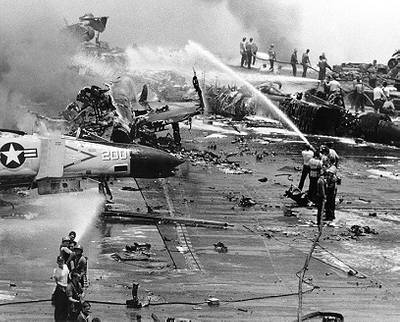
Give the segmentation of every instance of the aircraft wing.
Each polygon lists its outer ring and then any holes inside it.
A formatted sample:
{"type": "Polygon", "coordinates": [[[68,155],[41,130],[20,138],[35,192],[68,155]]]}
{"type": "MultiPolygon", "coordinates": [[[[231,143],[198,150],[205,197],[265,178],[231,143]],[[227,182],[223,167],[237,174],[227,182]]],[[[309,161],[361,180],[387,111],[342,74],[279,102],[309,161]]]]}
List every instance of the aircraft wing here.
{"type": "Polygon", "coordinates": [[[163,103],[151,104],[151,106],[155,111],[148,114],[147,121],[151,123],[156,122],[161,122],[166,125],[166,124],[170,124],[184,121],[200,113],[199,107],[194,106],[193,101],[188,103],[163,103]],[[156,112],[157,108],[157,105],[162,106],[168,105],[168,111],[156,112]]]}

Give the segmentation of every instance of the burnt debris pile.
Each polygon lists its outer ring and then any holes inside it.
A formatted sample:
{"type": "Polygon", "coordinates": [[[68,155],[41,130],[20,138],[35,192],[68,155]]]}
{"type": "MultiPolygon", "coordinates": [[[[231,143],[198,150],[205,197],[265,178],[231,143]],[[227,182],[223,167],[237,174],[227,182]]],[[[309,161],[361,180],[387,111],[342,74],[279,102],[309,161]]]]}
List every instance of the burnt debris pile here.
{"type": "Polygon", "coordinates": [[[63,118],[68,121],[69,126],[68,127],[67,134],[77,136],[77,131],[82,129],[89,133],[109,139],[111,137],[112,129],[114,125],[114,118],[116,115],[116,109],[112,101],[111,96],[107,94],[108,89],[102,89],[98,86],[84,87],[78,94],[75,101],[69,104],[62,113],[63,118]]]}
{"type": "Polygon", "coordinates": [[[252,172],[250,169],[242,168],[238,163],[230,161],[225,157],[216,154],[216,153],[209,151],[202,151],[194,149],[188,150],[183,149],[178,153],[178,157],[183,158],[189,161],[194,166],[203,166],[205,167],[214,166],[221,171],[228,174],[251,174],[252,172]]]}
{"type": "Polygon", "coordinates": [[[210,111],[210,112],[235,119],[236,120],[242,120],[246,116],[255,114],[256,110],[256,100],[253,98],[251,93],[244,88],[239,88],[227,86],[227,87],[208,86],[206,90],[206,97],[210,111]]]}
{"type": "Polygon", "coordinates": [[[179,122],[190,121],[191,117],[203,111],[202,93],[195,74],[193,78],[193,84],[191,88],[185,83],[185,79],[169,72],[149,74],[147,78],[151,85],[143,84],[143,79],[138,76],[126,74],[118,78],[105,88],[101,88],[97,86],[85,87],[78,93],[75,101],[68,105],[62,113],[63,118],[68,122],[67,134],[88,139],[97,139],[102,138],[109,141],[120,143],[130,143],[134,141],[147,145],[158,147],[168,146],[170,149],[172,145],[180,146],[179,122]],[[164,131],[168,125],[172,125],[173,133],[172,137],[168,132],[167,137],[158,137],[156,133],[164,131]],[[141,93],[137,96],[136,89],[139,85],[143,85],[141,93]],[[164,102],[159,101],[161,96],[164,102]],[[172,99],[176,101],[170,103],[172,99]],[[181,102],[190,102],[186,104],[181,102]]]}

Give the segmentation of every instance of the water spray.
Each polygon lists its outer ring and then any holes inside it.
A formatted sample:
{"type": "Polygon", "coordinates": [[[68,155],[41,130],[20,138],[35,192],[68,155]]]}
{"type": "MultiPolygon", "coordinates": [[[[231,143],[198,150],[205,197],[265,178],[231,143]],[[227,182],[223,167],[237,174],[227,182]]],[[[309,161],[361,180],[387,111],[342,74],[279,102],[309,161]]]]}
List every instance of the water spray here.
{"type": "Polygon", "coordinates": [[[257,89],[250,83],[246,80],[240,76],[209,51],[204,48],[199,44],[193,41],[189,41],[189,46],[190,46],[209,61],[216,66],[217,66],[239,82],[245,85],[251,92],[268,106],[272,110],[277,114],[279,118],[283,120],[292,130],[298,134],[298,135],[307,145],[311,146],[310,142],[307,139],[304,135],[286,115],[268,98],[261,92],[257,89]]]}

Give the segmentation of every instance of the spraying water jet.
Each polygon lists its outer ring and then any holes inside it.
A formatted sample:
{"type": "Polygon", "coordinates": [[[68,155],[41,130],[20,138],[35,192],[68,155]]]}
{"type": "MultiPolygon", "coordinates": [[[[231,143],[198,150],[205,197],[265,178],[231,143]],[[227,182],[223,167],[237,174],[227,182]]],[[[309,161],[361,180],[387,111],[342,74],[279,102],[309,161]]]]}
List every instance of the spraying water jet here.
{"type": "Polygon", "coordinates": [[[240,76],[209,51],[204,48],[199,44],[193,41],[189,41],[189,46],[193,48],[193,50],[200,54],[210,62],[224,71],[229,75],[239,82],[243,84],[258,98],[267,106],[281,119],[295,132],[296,132],[301,139],[308,145],[312,145],[310,143],[304,135],[286,115],[268,98],[251,84],[246,80],[240,76]]]}

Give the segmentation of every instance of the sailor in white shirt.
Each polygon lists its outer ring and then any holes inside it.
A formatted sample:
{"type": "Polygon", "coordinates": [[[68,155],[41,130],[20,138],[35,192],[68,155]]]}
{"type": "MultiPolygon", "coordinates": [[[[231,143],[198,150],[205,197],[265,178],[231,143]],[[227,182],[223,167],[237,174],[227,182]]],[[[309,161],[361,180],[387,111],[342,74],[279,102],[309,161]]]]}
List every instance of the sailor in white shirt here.
{"type": "Polygon", "coordinates": [[[312,151],[311,147],[307,145],[305,150],[302,151],[303,163],[303,167],[300,181],[298,187],[301,191],[302,190],[305,182],[305,180],[309,174],[310,170],[310,164],[309,166],[310,161],[313,157],[314,156],[314,152],[312,151]]]}
{"type": "Polygon", "coordinates": [[[373,90],[373,93],[374,109],[376,113],[379,113],[380,109],[382,106],[384,102],[387,99],[381,86],[377,85],[373,90]]]}

